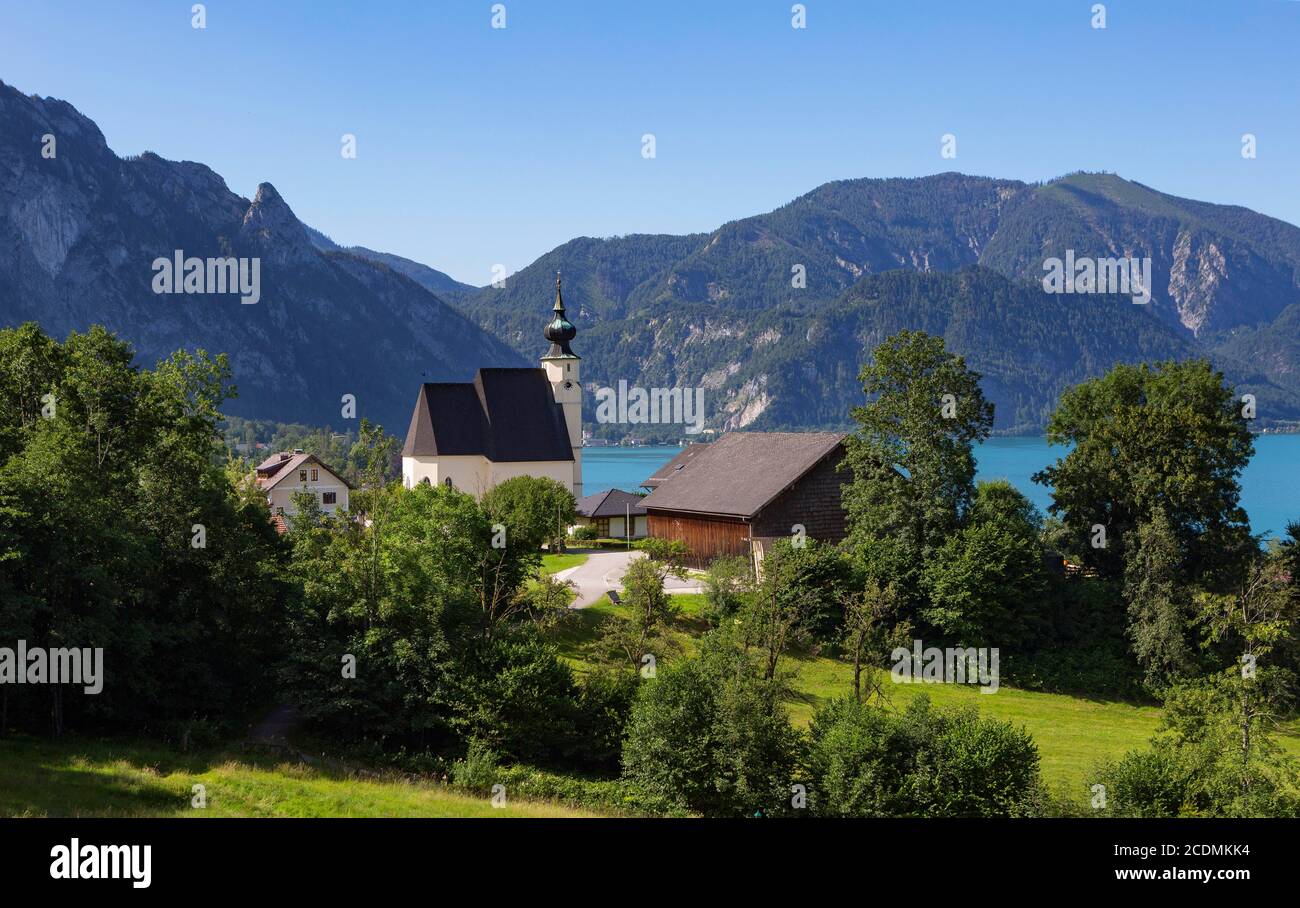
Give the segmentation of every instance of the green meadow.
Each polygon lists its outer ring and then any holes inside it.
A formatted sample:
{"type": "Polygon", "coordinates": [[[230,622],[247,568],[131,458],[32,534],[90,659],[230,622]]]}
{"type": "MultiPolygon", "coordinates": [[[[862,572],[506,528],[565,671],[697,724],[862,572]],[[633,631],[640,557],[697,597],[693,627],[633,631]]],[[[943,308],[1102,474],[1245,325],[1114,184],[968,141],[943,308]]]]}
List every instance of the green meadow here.
{"type": "MultiPolygon", "coordinates": [[[[601,814],[542,801],[512,801],[497,809],[486,798],[467,794],[435,780],[412,778],[393,773],[365,773],[286,761],[261,751],[179,754],[158,745],[76,739],[18,738],[0,740],[0,816],[349,817],[589,817],[601,814]],[[191,807],[194,784],[206,787],[207,807],[191,807]]],[[[1038,744],[1044,781],[1058,794],[1080,801],[1086,796],[1092,767],[1099,761],[1145,746],[1158,727],[1161,709],[1154,706],[1021,690],[1003,685],[994,694],[984,694],[974,685],[885,683],[890,707],[901,708],[922,693],[939,705],[973,704],[984,714],[1023,726],[1038,744]]],[[[790,715],[795,724],[804,727],[821,704],[851,692],[852,665],[827,655],[805,655],[783,659],[782,669],[792,672],[790,715]]],[[[603,599],[549,631],[562,656],[580,673],[591,669],[588,648],[605,620],[626,610],[603,599]]],[[[672,629],[680,658],[695,653],[697,638],[709,627],[702,616],[703,595],[674,595],[677,612],[672,629]]],[[[1300,759],[1300,723],[1292,721],[1279,741],[1290,754],[1300,759]]]]}
{"type": "MultiPolygon", "coordinates": [[[[1003,685],[993,694],[983,694],[976,685],[889,683],[886,677],[886,693],[891,707],[900,708],[922,693],[937,705],[975,705],[982,713],[1026,728],[1038,745],[1044,782],[1057,793],[1080,801],[1091,783],[1090,772],[1098,762],[1146,746],[1159,724],[1161,709],[1155,706],[1052,693],[1021,690],[1003,685]]],[[[793,693],[788,707],[795,725],[806,726],[817,708],[829,700],[852,693],[852,665],[822,654],[784,658],[781,669],[793,671],[793,693]]],[[[598,626],[607,616],[624,612],[603,598],[554,633],[562,655],[580,671],[589,668],[585,647],[596,635],[598,626]]],[[[702,616],[704,595],[674,595],[673,600],[679,609],[673,633],[684,654],[695,650],[695,638],[708,628],[702,616]]],[[[1300,759],[1300,721],[1290,722],[1279,740],[1288,753],[1300,759]]]]}
{"type": "Polygon", "coordinates": [[[487,798],[464,794],[437,782],[406,779],[396,775],[366,777],[251,755],[222,753],[183,755],[153,746],[65,738],[61,740],[20,738],[0,740],[0,817],[38,817],[589,817],[597,814],[542,802],[509,802],[503,807],[493,807],[487,798]],[[195,785],[205,786],[206,808],[192,807],[195,785]]]}

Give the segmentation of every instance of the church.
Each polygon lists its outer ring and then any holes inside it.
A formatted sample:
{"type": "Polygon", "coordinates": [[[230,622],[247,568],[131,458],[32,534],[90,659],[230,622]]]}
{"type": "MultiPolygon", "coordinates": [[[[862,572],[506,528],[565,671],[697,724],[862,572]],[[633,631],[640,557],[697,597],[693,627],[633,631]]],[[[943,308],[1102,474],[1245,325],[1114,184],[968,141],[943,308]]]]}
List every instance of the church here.
{"type": "Polygon", "coordinates": [[[478,497],[497,484],[520,475],[551,478],[559,482],[577,498],[582,498],[582,392],[579,377],[579,357],[570,349],[577,330],[566,317],[558,273],[553,317],[542,333],[551,346],[541,360],[541,368],[480,368],[470,383],[424,383],[420,389],[402,453],[403,483],[409,488],[419,483],[442,484],[478,497]]]}

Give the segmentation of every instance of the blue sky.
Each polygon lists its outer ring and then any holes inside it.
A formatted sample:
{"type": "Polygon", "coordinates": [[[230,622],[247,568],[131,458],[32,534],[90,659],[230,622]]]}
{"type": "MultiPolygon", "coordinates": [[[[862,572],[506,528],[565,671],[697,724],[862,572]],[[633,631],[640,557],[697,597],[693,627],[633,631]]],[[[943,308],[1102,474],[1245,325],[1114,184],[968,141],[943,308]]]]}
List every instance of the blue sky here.
{"type": "Polygon", "coordinates": [[[118,155],[151,150],[165,157],[206,162],[244,197],[262,181],[273,182],[300,218],[345,244],[361,244],[425,262],[471,284],[486,284],[498,262],[511,273],[573,236],[709,230],[729,220],[772,209],[830,179],[917,175],[949,170],[1029,180],[1044,180],[1078,169],[1112,171],[1176,195],[1242,205],[1300,224],[1299,3],[1288,0],[1116,0],[1106,3],[1107,29],[1090,27],[1092,0],[898,0],[894,2],[806,0],[807,29],[791,29],[791,2],[505,0],[507,28],[491,28],[491,0],[328,2],[210,0],[205,30],[191,28],[191,0],[0,1],[0,78],[24,92],[63,98],[96,121],[118,155]],[[1241,158],[1241,134],[1258,136],[1258,158],[1241,158]],[[957,136],[957,159],[940,158],[940,136],[957,136]],[[339,154],[344,133],[357,136],[356,160],[339,154]],[[656,136],[656,158],[640,155],[645,132],[656,136]]]}

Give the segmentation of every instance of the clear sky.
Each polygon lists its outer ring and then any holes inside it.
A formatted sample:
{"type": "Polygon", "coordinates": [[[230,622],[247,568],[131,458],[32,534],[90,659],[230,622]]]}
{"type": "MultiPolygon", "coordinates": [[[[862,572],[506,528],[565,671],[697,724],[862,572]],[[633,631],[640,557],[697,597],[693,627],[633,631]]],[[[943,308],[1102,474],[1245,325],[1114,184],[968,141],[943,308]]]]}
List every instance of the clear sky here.
{"type": "Polygon", "coordinates": [[[210,0],[205,30],[191,28],[191,0],[0,0],[0,78],[25,92],[65,99],[96,121],[118,155],[145,152],[207,163],[244,197],[263,180],[274,184],[301,219],[346,245],[359,244],[420,260],[470,284],[487,284],[497,263],[512,273],[573,236],[699,231],[773,208],[833,178],[923,175],[947,170],[1040,181],[1079,169],[1112,171],[1176,195],[1242,205],[1300,224],[1300,3],[1289,0],[1111,0],[1104,30],[1091,28],[1093,0],[805,0],[807,28],[793,29],[790,0],[506,0],[506,29],[492,29],[492,0],[313,0],[210,0]],[[1257,135],[1258,158],[1242,159],[1241,135],[1257,135]],[[957,136],[956,160],[939,157],[943,134],[957,136]],[[342,135],[356,135],[356,159],[340,155],[342,135]],[[656,136],[656,157],[641,156],[645,133],[656,136]]]}

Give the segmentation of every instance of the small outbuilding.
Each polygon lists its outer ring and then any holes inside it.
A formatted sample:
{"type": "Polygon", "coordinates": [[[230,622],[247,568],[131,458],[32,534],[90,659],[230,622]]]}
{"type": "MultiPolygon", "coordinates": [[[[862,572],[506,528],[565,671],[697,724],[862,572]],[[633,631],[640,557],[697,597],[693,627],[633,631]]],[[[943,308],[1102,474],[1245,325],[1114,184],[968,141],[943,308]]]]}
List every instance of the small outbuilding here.
{"type": "Polygon", "coordinates": [[[576,508],[578,526],[594,526],[601,538],[628,539],[640,539],[648,535],[647,514],[644,504],[644,496],[617,489],[611,489],[585,497],[578,501],[576,508]]]}

